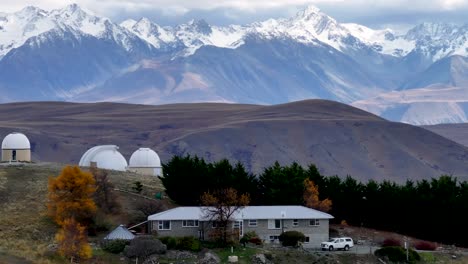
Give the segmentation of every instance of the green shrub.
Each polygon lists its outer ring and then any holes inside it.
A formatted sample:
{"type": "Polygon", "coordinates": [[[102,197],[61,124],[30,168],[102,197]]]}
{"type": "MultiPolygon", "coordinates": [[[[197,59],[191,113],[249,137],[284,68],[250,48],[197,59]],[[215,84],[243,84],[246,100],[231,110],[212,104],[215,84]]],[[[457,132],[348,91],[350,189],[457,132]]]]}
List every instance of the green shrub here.
{"type": "MultiPolygon", "coordinates": [[[[375,255],[378,257],[383,258],[387,258],[389,261],[394,262],[406,262],[406,251],[404,248],[397,246],[390,246],[388,247],[384,247],[375,251],[375,255]]],[[[420,260],[421,259],[419,255],[415,250],[409,249],[409,263],[413,263],[420,260]]]]}
{"type": "Polygon", "coordinates": [[[129,242],[125,240],[108,240],[110,241],[105,241],[102,247],[103,250],[114,254],[118,254],[124,251],[125,246],[129,244],[129,242]]]}
{"type": "Polygon", "coordinates": [[[249,242],[249,239],[245,236],[244,236],[240,239],[240,243],[244,245],[245,247],[245,244],[249,242]]]}
{"type": "Polygon", "coordinates": [[[162,243],[166,245],[168,250],[176,249],[177,243],[177,239],[174,237],[161,237],[159,238],[162,243]]]}
{"type": "Polygon", "coordinates": [[[296,231],[285,231],[287,232],[283,232],[279,237],[279,239],[283,246],[297,246],[298,244],[298,242],[303,242],[305,241],[305,237],[303,233],[296,231]]]}
{"type": "Polygon", "coordinates": [[[187,236],[185,237],[179,237],[181,238],[173,237],[163,237],[159,238],[160,241],[167,246],[167,249],[172,250],[170,249],[185,250],[197,252],[200,251],[202,247],[200,241],[194,237],[192,236],[187,236]]]}
{"type": "Polygon", "coordinates": [[[243,238],[246,238],[248,240],[252,239],[250,238],[258,237],[257,233],[254,231],[248,231],[250,232],[246,232],[243,236],[243,238]]]}
{"type": "Polygon", "coordinates": [[[252,243],[257,245],[261,245],[262,243],[261,239],[259,237],[255,231],[249,231],[251,232],[246,232],[242,238],[241,237],[240,242],[241,244],[252,243]]]}
{"type": "Polygon", "coordinates": [[[181,250],[186,250],[193,251],[197,252],[201,250],[201,245],[199,240],[192,236],[185,236],[187,237],[182,237],[177,239],[177,242],[176,249],[181,250]]]}

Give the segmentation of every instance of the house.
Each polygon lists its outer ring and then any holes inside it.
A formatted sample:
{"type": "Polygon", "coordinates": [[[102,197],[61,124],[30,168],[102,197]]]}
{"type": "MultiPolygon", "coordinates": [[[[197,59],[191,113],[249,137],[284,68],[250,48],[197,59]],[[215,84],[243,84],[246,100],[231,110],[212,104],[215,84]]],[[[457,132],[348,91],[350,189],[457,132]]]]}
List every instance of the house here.
{"type": "MultiPolygon", "coordinates": [[[[294,230],[301,232],[307,237],[303,247],[320,247],[320,243],[329,239],[329,220],[334,218],[329,214],[302,206],[246,206],[235,213],[232,218],[232,229],[238,231],[240,238],[245,232],[255,231],[260,238],[266,243],[279,243],[278,237],[282,232],[294,230]]],[[[160,236],[172,236],[176,237],[189,236],[194,236],[203,240],[208,237],[207,234],[216,227],[216,222],[210,221],[206,217],[203,207],[178,207],[149,216],[148,221],[150,232],[155,232],[160,236]]]]}

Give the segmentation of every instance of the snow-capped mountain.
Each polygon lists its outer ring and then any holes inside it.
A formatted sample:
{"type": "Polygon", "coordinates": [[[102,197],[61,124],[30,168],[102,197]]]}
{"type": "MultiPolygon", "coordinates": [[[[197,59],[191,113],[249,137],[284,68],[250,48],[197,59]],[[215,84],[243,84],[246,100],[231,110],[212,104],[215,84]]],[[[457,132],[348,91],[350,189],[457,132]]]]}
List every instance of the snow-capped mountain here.
{"type": "Polygon", "coordinates": [[[403,56],[410,52],[414,47],[414,42],[401,38],[396,38],[390,30],[375,30],[354,24],[341,24],[312,5],[290,18],[271,19],[242,26],[234,25],[223,27],[212,26],[203,20],[193,20],[186,24],[180,25],[174,28],[168,27],[162,27],[143,17],[140,21],[130,20],[123,21],[120,25],[126,28],[147,41],[157,48],[161,46],[180,42],[188,49],[184,56],[192,55],[199,47],[207,45],[225,48],[236,48],[243,44],[245,38],[252,35],[265,39],[287,38],[307,45],[327,44],[340,51],[354,46],[365,45],[372,47],[377,51],[386,54],[403,56]],[[404,43],[404,48],[400,47],[404,43]]]}
{"type": "Polygon", "coordinates": [[[77,34],[83,34],[92,36],[101,39],[105,39],[113,41],[117,43],[128,51],[138,48],[137,46],[141,44],[141,40],[133,34],[124,28],[111,22],[108,18],[99,17],[94,15],[89,11],[82,10],[77,4],[72,4],[62,9],[58,9],[48,12],[38,8],[29,6],[17,12],[10,14],[0,14],[0,57],[4,56],[10,51],[15,48],[21,47],[27,40],[33,37],[37,37],[44,33],[54,30],[58,30],[73,31],[77,34]]]}
{"type": "Polygon", "coordinates": [[[20,47],[22,45],[31,37],[35,36],[48,31],[55,27],[57,25],[47,17],[47,12],[35,7],[26,7],[20,11],[10,14],[0,13],[0,58],[2,57],[14,48],[20,47]]]}
{"type": "Polygon", "coordinates": [[[113,101],[156,104],[174,102],[213,101],[270,104],[312,98],[330,99],[352,104],[394,120],[420,124],[430,124],[440,122],[464,122],[464,103],[452,101],[453,94],[463,94],[467,86],[468,25],[426,23],[416,26],[404,34],[398,34],[390,29],[373,29],[357,24],[339,22],[313,6],[308,7],[289,18],[270,19],[245,25],[215,26],[202,19],[171,27],[160,25],[146,18],[126,20],[118,24],[73,4],[61,9],[46,11],[36,7],[27,7],[15,13],[0,13],[0,102],[30,100],[113,101]],[[438,114],[432,113],[427,109],[439,109],[438,114]],[[438,98],[436,102],[425,100],[438,98]],[[411,102],[405,101],[410,96],[411,102]]]}
{"type": "Polygon", "coordinates": [[[404,37],[407,40],[416,42],[415,49],[420,52],[431,58],[434,62],[447,56],[458,55],[466,56],[468,53],[468,24],[463,25],[461,26],[452,24],[440,23],[424,23],[417,26],[410,30],[404,37]]]}

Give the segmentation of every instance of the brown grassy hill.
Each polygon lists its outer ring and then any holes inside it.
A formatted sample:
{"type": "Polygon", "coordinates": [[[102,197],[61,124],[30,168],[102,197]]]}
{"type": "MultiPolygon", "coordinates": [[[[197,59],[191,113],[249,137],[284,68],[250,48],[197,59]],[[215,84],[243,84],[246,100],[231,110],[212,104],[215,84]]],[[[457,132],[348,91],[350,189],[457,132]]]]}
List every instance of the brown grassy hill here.
{"type": "MultiPolygon", "coordinates": [[[[49,259],[46,255],[47,248],[52,242],[56,231],[56,227],[46,216],[46,201],[48,176],[57,176],[60,172],[63,165],[55,164],[33,164],[22,166],[6,166],[4,164],[0,166],[0,263],[26,263],[31,260],[35,263],[50,263],[49,259]]],[[[124,190],[130,190],[134,181],[141,181],[144,187],[143,194],[151,195],[162,188],[158,179],[154,177],[137,175],[132,173],[110,172],[109,178],[117,188],[124,190]]],[[[117,191],[118,198],[122,206],[122,213],[111,217],[107,220],[114,226],[131,222],[132,217],[137,214],[135,204],[142,199],[137,196],[117,191]]]]}
{"type": "Polygon", "coordinates": [[[468,123],[464,123],[460,124],[444,124],[428,126],[423,126],[423,128],[427,129],[433,132],[443,136],[452,140],[467,147],[468,147],[468,123]]]}
{"type": "Polygon", "coordinates": [[[226,158],[244,163],[252,172],[259,172],[277,160],[284,165],[296,161],[304,165],[315,163],[325,175],[350,175],[362,179],[389,179],[399,181],[436,177],[442,174],[451,174],[468,180],[468,148],[421,128],[399,123],[389,122],[371,114],[343,104],[322,100],[308,100],[293,103],[269,106],[227,104],[179,104],[155,106],[107,103],[85,104],[51,102],[0,104],[0,136],[13,131],[25,132],[30,138],[33,146],[33,157],[37,160],[67,163],[76,163],[87,149],[97,144],[115,144],[120,146],[122,152],[128,159],[133,151],[142,146],[154,148],[166,162],[173,155],[197,154],[211,161],[226,158]]]}

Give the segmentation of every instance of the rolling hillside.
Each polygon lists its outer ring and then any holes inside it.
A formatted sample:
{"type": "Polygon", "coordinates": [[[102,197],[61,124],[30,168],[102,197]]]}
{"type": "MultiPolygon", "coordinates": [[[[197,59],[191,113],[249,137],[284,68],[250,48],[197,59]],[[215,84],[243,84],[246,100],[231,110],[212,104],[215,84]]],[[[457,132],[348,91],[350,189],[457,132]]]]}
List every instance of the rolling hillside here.
{"type": "Polygon", "coordinates": [[[468,147],[468,123],[465,123],[461,124],[445,124],[429,126],[423,126],[424,128],[429,130],[435,133],[439,134],[456,142],[467,147],[468,147]]]}
{"type": "Polygon", "coordinates": [[[37,160],[76,164],[87,149],[97,144],[116,144],[127,159],[138,147],[152,147],[159,153],[164,163],[174,155],[196,154],[210,161],[226,158],[241,162],[251,171],[257,173],[277,161],[285,165],[297,160],[301,165],[316,164],[324,175],[352,176],[362,180],[370,179],[404,181],[409,178],[414,180],[435,177],[445,174],[452,174],[460,178],[468,179],[468,148],[422,128],[387,121],[364,111],[336,102],[320,100],[310,100],[286,104],[269,106],[226,104],[179,104],[155,106],[106,103],[84,104],[53,102],[0,104],[0,136],[15,131],[23,132],[29,136],[33,150],[33,159],[37,160]]]}
{"type": "MultiPolygon", "coordinates": [[[[0,263],[57,263],[48,261],[47,254],[48,246],[52,244],[57,227],[46,216],[47,185],[49,176],[57,176],[60,172],[63,165],[52,163],[42,163],[19,166],[6,166],[0,163],[0,263]]],[[[143,194],[151,196],[158,190],[162,190],[162,186],[157,178],[121,172],[110,172],[109,179],[118,188],[124,190],[130,190],[134,181],[140,181],[143,185],[143,194]]],[[[122,208],[122,213],[111,217],[111,225],[115,226],[122,223],[126,224],[131,223],[136,214],[135,204],[141,198],[122,192],[116,192],[122,208]]]]}

